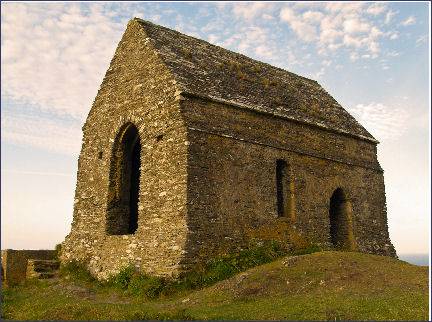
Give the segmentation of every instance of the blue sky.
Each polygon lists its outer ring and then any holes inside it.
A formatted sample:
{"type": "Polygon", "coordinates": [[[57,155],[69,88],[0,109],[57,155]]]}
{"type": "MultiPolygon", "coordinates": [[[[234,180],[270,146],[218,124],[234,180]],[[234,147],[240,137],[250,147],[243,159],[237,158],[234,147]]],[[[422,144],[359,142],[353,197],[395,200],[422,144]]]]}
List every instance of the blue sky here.
{"type": "Polygon", "coordinates": [[[102,3],[1,3],[1,217],[2,248],[51,248],[69,232],[71,224],[77,164],[81,141],[81,128],[120,38],[129,19],[139,17],[168,27],[316,80],[329,92],[381,142],[378,148],[379,160],[385,171],[385,177],[390,235],[399,253],[427,253],[429,245],[430,207],[429,138],[430,134],[429,85],[430,8],[427,2],[308,2],[218,2],[198,3],[184,2],[102,3]]]}

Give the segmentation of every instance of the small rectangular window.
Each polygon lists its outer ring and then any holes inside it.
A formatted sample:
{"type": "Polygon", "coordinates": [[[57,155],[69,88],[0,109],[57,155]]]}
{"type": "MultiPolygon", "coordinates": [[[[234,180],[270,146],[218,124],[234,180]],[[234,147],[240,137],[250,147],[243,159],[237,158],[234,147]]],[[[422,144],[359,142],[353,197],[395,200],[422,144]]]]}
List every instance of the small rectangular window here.
{"type": "Polygon", "coordinates": [[[284,216],[285,212],[285,191],[284,186],[286,179],[287,173],[287,162],[283,160],[277,160],[276,163],[276,182],[277,204],[277,212],[279,217],[280,217],[284,216]]]}

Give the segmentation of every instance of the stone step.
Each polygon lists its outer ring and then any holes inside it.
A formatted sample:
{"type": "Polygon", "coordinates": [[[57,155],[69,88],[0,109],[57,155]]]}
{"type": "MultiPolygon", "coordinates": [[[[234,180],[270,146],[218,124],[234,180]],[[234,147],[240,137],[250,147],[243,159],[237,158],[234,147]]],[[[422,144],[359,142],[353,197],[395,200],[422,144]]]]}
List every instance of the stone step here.
{"type": "Polygon", "coordinates": [[[58,269],[59,269],[60,263],[56,260],[47,260],[29,259],[27,263],[27,270],[26,274],[27,278],[38,278],[42,279],[51,278],[55,276],[58,269]]]}

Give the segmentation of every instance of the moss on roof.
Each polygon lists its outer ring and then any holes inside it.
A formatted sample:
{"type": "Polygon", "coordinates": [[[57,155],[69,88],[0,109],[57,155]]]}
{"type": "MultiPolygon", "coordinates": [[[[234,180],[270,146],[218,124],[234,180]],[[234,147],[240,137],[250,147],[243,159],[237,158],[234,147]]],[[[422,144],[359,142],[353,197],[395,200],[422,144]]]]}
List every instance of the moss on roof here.
{"type": "Polygon", "coordinates": [[[210,43],[140,19],[135,17],[131,22],[138,22],[143,28],[149,39],[163,61],[171,71],[181,90],[185,93],[199,96],[282,117],[339,132],[377,143],[376,139],[328,93],[315,81],[228,50],[210,43]]]}

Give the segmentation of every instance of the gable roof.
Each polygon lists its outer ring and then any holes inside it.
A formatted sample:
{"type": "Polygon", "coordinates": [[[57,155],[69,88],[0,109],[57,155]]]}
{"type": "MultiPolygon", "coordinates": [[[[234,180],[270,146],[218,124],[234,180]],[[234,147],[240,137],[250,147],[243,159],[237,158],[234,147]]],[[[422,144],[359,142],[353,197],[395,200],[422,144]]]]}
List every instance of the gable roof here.
{"type": "Polygon", "coordinates": [[[150,41],[158,53],[160,57],[170,70],[183,93],[213,100],[286,118],[291,120],[334,131],[377,143],[376,139],[328,93],[315,81],[228,50],[210,43],[140,19],[134,18],[143,28],[150,41]]]}

